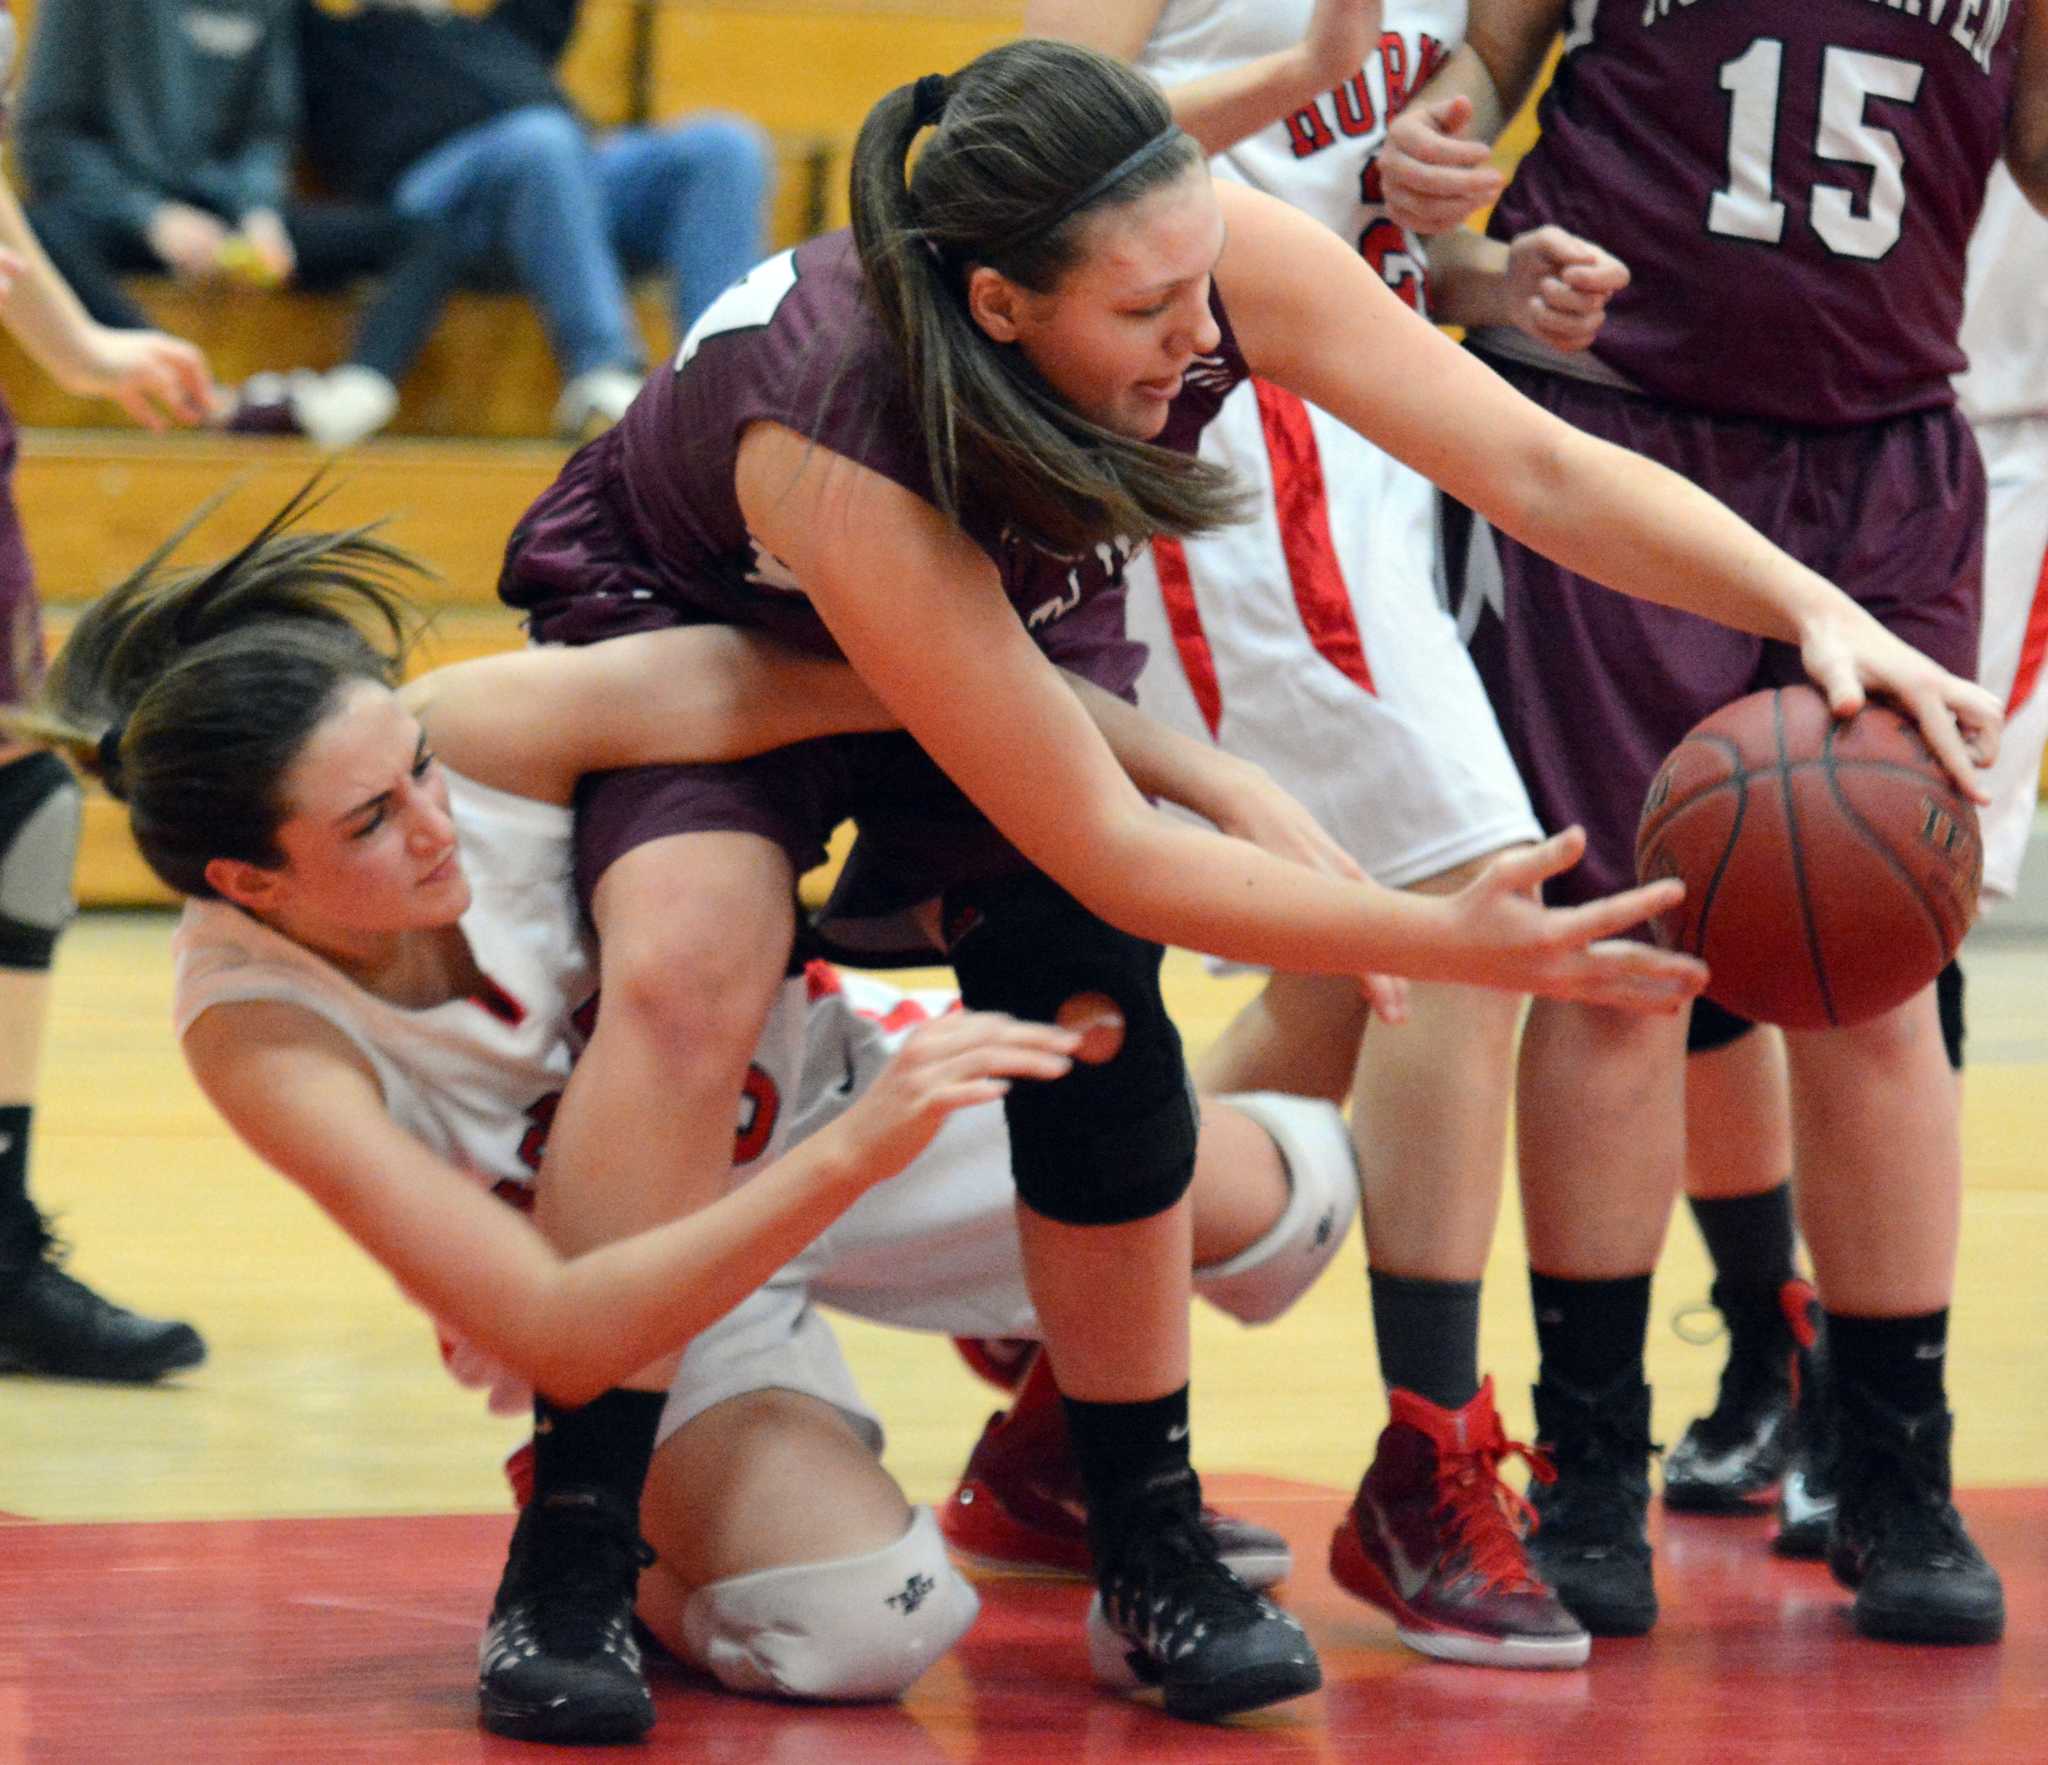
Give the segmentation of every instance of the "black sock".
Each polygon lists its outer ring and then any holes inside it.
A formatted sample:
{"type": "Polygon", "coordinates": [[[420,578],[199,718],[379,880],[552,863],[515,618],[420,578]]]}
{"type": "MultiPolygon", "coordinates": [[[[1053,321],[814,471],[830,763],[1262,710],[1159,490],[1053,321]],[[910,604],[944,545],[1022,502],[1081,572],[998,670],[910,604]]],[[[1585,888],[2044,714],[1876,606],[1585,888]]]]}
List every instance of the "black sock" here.
{"type": "Polygon", "coordinates": [[[1833,1379],[1843,1388],[1858,1388],[1911,1418],[1945,1407],[1945,1357],[1949,1311],[1945,1308],[1932,1313],[1907,1317],[1859,1317],[1827,1312],[1825,1325],[1828,1361],[1833,1379]]]}
{"type": "Polygon", "coordinates": [[[1796,1273],[1794,1221],[1790,1183],[1784,1182],[1758,1194],[1717,1198],[1687,1198],[1715,1270],[1718,1285],[1731,1291],[1767,1291],[1775,1308],[1777,1290],[1796,1273]]]}
{"type": "Polygon", "coordinates": [[[1442,1408],[1456,1410],[1468,1403],[1478,1392],[1478,1340],[1481,1282],[1441,1280],[1402,1276],[1370,1268],[1369,1277],[1373,1321],[1380,1369],[1386,1385],[1409,1391],[1442,1408]]]}
{"type": "Polygon", "coordinates": [[[27,1195],[27,1170],[33,1111],[32,1105],[0,1105],[0,1270],[25,1267],[40,1256],[44,1237],[41,1217],[27,1195]]]}
{"type": "Polygon", "coordinates": [[[536,1506],[564,1490],[594,1490],[606,1493],[637,1519],[641,1496],[653,1452],[656,1430],[666,1400],[665,1393],[613,1388],[583,1407],[563,1408],[536,1394],[535,1415],[533,1502],[536,1506]]]}
{"type": "Polygon", "coordinates": [[[1194,1483],[1189,1457],[1189,1388],[1185,1386],[1152,1400],[1102,1403],[1062,1397],[1073,1455],[1089,1505],[1091,1521],[1121,1512],[1157,1493],[1175,1494],[1194,1483]]]}
{"type": "Polygon", "coordinates": [[[1532,1268],[1530,1278],[1543,1378],[1558,1381],[1583,1394],[1597,1394],[1627,1375],[1638,1385],[1643,1381],[1643,1352],[1647,1332],[1651,1278],[1649,1274],[1607,1279],[1577,1280],[1545,1275],[1532,1268]]]}

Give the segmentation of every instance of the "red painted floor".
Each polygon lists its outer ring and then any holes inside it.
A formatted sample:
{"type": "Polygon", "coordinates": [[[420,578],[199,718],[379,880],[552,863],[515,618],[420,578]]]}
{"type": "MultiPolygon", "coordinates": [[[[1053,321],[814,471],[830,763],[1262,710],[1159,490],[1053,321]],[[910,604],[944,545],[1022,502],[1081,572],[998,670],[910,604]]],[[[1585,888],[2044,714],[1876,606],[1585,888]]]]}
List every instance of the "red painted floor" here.
{"type": "MultiPolygon", "coordinates": [[[[1078,1586],[1020,1581],[989,1583],[977,1631],[899,1707],[817,1709],[750,1702],[714,1692],[673,1668],[656,1672],[661,1721],[641,1756],[735,1765],[1004,1765],[1012,1762],[1405,1760],[1481,1765],[1572,1765],[1641,1759],[1676,1765],[1806,1761],[1955,1765],[2048,1761],[2048,1490],[1973,1492],[1962,1505],[2005,1578],[2010,1620],[2006,1643],[1991,1649],[1915,1649],[1864,1642],[1849,1630],[1844,1599],[1821,1568],[1773,1560],[1760,1522],[1687,1520],[1664,1525],[1658,1558],[1664,1617],[1651,1639],[1598,1644],[1587,1670],[1527,1675],[1427,1663],[1398,1646],[1386,1621],[1331,1586],[1321,1557],[1341,1496],[1263,1479],[1217,1479],[1214,1494],[1288,1531],[1302,1564],[1286,1595],[1321,1647],[1328,1685],[1322,1694],[1224,1729],[1193,1728],[1094,1691],[1086,1680],[1078,1586]]],[[[503,1516],[9,1527],[0,1530],[0,1761],[375,1761],[388,1765],[582,1756],[487,1738],[474,1727],[473,1650],[510,1524],[503,1516]]]]}

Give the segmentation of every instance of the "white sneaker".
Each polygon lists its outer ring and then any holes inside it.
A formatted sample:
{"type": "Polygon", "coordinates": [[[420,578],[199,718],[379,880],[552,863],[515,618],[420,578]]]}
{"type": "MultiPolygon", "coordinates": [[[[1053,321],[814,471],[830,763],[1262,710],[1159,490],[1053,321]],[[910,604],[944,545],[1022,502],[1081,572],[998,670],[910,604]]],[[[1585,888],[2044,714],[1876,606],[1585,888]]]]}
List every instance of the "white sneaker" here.
{"type": "Polygon", "coordinates": [[[616,366],[604,366],[576,376],[565,385],[551,418],[555,432],[565,439],[581,442],[617,422],[638,394],[645,378],[639,372],[616,366]]]}

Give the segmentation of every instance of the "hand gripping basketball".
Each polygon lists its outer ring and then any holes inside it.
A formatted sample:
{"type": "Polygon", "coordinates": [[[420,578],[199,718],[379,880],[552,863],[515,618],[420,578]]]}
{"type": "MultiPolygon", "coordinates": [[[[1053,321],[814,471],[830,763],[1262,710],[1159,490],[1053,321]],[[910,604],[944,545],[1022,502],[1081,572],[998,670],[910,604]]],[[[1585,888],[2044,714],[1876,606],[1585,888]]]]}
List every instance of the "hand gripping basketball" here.
{"type": "Polygon", "coordinates": [[[1669,878],[1570,909],[1546,909],[1536,896],[1541,883],[1578,863],[1585,846],[1584,830],[1575,826],[1533,847],[1498,857],[1471,883],[1448,899],[1457,917],[1460,939],[1475,959],[1471,982],[1591,1004],[1666,1014],[1676,1012],[1702,989],[1708,977],[1705,963],[1646,943],[1621,939],[1619,934],[1676,908],[1684,898],[1684,886],[1669,878]]]}

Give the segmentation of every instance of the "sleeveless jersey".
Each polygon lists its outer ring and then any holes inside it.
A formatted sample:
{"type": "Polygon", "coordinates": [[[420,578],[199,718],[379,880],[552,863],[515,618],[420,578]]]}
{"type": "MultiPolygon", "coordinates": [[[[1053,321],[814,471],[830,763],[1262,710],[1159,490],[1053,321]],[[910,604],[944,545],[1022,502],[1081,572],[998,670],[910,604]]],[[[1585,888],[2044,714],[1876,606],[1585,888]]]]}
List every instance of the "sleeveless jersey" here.
{"type": "MultiPolygon", "coordinates": [[[[188,901],[173,941],[175,1026],[180,1036],[210,1006],[239,1001],[272,1000],[309,1010],[341,1032],[372,1067],[391,1118],[435,1152],[492,1187],[530,1185],[557,1101],[596,1013],[598,970],[578,913],[571,881],[573,820],[570,810],[490,789],[449,772],[450,802],[473,899],[460,924],[490,985],[489,994],[416,1010],[396,1006],[362,989],[325,960],[224,901],[188,901]]],[[[738,1124],[734,1161],[748,1167],[773,1158],[784,1146],[802,1059],[807,989],[799,975],[779,991],[751,1068],[738,1124]]]]}
{"type": "Polygon", "coordinates": [[[1961,341],[1970,365],[1957,382],[1957,393],[1967,414],[1976,422],[2048,416],[2048,219],[2033,209],[2008,171],[2001,165],[1994,172],[1969,254],[1966,305],[1961,341]]]}
{"type": "Polygon", "coordinates": [[[1710,412],[1816,426],[1866,423],[1952,401],[1966,248],[2003,135],[2025,0],[1571,0],[1563,59],[1540,110],[1542,132],[1490,223],[1501,238],[1550,221],[1597,241],[1631,266],[1633,284],[1614,299],[1593,353],[1599,361],[1658,398],[1710,412]]]}
{"type": "MultiPolygon", "coordinates": [[[[931,500],[924,448],[886,339],[868,308],[850,232],[841,230],[770,258],[725,292],[694,325],[669,371],[657,371],[619,424],[584,450],[524,517],[509,544],[502,597],[544,619],[551,639],[582,641],[578,611],[562,603],[588,599],[591,636],[630,628],[633,599],[684,609],[689,616],[764,628],[797,645],[831,654],[831,639],[792,572],[748,533],[733,483],[740,442],[748,426],[762,420],[783,425],[931,500]]],[[[1128,691],[1143,655],[1123,634],[1123,544],[1103,544],[1086,556],[1056,556],[1010,533],[999,518],[969,508],[959,524],[997,567],[1007,598],[1048,655],[1114,691],[1128,691]]],[[[1189,453],[1223,397],[1247,372],[1219,305],[1220,348],[1191,366],[1157,444],[1189,453]]]]}
{"type": "MultiPolygon", "coordinates": [[[[1419,310],[1425,310],[1425,259],[1415,239],[1386,217],[1375,162],[1389,122],[1464,38],[1467,0],[1392,0],[1378,46],[1358,73],[1295,114],[1229,147],[1211,162],[1216,171],[1283,199],[1352,242],[1397,293],[1419,310]]],[[[1168,0],[1136,64],[1167,89],[1295,45],[1303,40],[1316,0],[1168,0]]]]}

